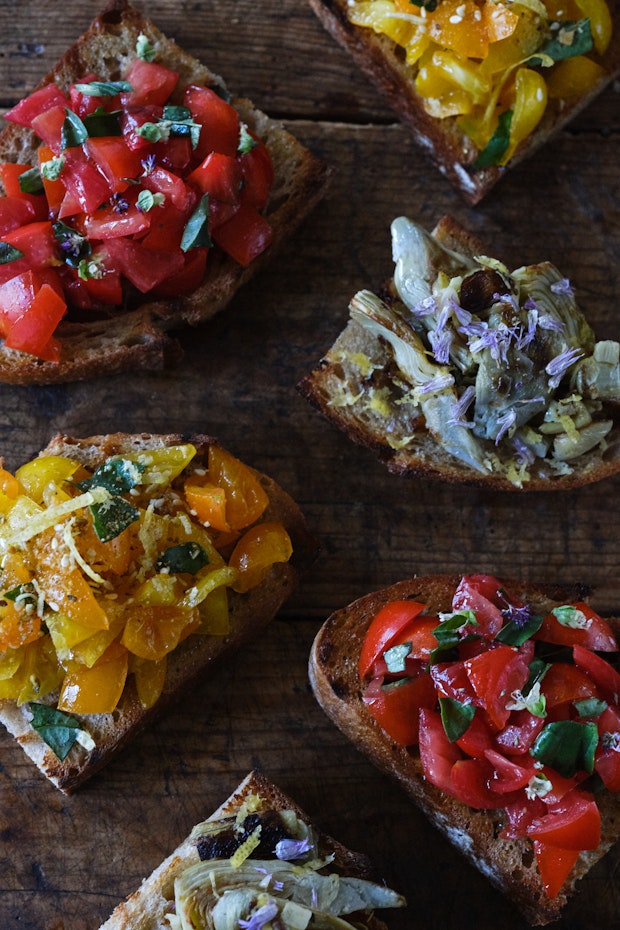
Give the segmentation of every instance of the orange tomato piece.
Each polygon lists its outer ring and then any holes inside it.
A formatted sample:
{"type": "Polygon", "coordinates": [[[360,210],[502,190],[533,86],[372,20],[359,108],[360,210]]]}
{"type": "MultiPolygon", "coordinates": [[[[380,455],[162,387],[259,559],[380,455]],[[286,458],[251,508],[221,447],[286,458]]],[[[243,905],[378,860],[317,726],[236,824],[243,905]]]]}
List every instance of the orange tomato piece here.
{"type": "Polygon", "coordinates": [[[229,566],[236,568],[239,573],[238,579],[233,585],[233,589],[239,593],[245,593],[261,581],[275,562],[287,562],[292,554],[292,546],[290,538],[284,527],[280,523],[266,522],[253,527],[245,533],[234,548],[229,561],[229,566]]]}
{"type": "Polygon", "coordinates": [[[12,500],[16,499],[19,493],[19,483],[15,477],[8,471],[3,468],[0,468],[0,491],[5,495],[12,500]]]}
{"type": "Polygon", "coordinates": [[[502,4],[487,0],[482,8],[482,19],[486,32],[487,37],[489,44],[509,37],[514,32],[519,22],[519,17],[517,13],[502,4]]]}
{"type": "Polygon", "coordinates": [[[146,709],[154,705],[162,693],[165,682],[167,667],[167,659],[165,655],[160,661],[148,661],[132,655],[130,669],[134,676],[137,694],[142,706],[146,709]]]}
{"type": "Polygon", "coordinates": [[[83,667],[74,667],[64,678],[58,704],[58,709],[66,712],[79,714],[110,713],[115,709],[122,694],[128,671],[128,652],[119,642],[113,642],[101,657],[91,668],[83,667]]]}
{"type": "Polygon", "coordinates": [[[428,29],[428,33],[433,41],[443,48],[450,49],[465,58],[484,59],[488,53],[488,46],[489,42],[486,25],[480,7],[472,0],[443,0],[432,14],[428,29]]]}
{"type": "Polygon", "coordinates": [[[230,532],[230,527],[226,518],[226,489],[213,485],[199,485],[188,481],[185,485],[185,496],[189,507],[195,513],[198,520],[205,525],[221,532],[230,532]]]}
{"type": "Polygon", "coordinates": [[[66,566],[62,558],[66,558],[66,550],[61,546],[54,548],[51,543],[55,536],[47,532],[40,535],[36,545],[38,559],[37,574],[39,586],[49,604],[79,624],[95,629],[109,629],[109,623],[105,611],[96,599],[93,591],[79,569],[69,561],[66,566]]]}
{"type": "Polygon", "coordinates": [[[127,608],[127,619],[121,642],[132,654],[147,660],[158,661],[175,649],[179,642],[197,628],[200,621],[196,610],[171,606],[144,604],[135,604],[127,608]]]}
{"type": "Polygon", "coordinates": [[[88,564],[98,572],[110,572],[117,575],[124,575],[129,569],[131,563],[142,547],[138,539],[137,523],[132,524],[111,540],[104,542],[100,540],[94,529],[93,523],[89,520],[74,536],[78,550],[88,564]]]}
{"type": "Polygon", "coordinates": [[[231,529],[238,530],[247,527],[260,517],[269,503],[269,498],[256,472],[219,447],[213,445],[209,447],[208,466],[208,478],[209,482],[225,490],[227,502],[226,517],[231,529]]]}

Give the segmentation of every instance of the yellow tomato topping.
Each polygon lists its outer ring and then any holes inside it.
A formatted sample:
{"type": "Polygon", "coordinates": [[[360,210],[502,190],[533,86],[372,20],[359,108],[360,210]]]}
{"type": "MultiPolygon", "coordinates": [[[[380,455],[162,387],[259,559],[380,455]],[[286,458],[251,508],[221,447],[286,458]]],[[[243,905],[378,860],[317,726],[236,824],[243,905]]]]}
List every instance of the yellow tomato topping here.
{"type": "Polygon", "coordinates": [[[258,473],[212,444],[204,467],[192,465],[197,450],[191,443],[144,452],[112,456],[93,474],[78,462],[58,456],[43,456],[21,467],[15,476],[0,467],[0,699],[38,702],[58,691],[57,710],[75,714],[112,713],[124,691],[128,676],[132,676],[140,703],[147,708],[157,701],[165,685],[168,656],[191,634],[224,636],[230,631],[229,598],[259,583],[273,563],[289,559],[293,549],[281,524],[259,523],[270,501],[258,473]]]}

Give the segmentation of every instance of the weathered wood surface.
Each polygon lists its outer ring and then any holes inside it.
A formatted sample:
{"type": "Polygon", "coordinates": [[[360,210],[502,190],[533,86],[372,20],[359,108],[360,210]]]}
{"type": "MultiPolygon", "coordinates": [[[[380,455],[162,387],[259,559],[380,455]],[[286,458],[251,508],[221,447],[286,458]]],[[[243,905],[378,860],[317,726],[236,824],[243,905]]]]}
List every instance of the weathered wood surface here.
{"type": "MultiPolygon", "coordinates": [[[[620,121],[617,91],[611,88],[538,156],[510,174],[478,209],[468,208],[428,164],[347,57],[324,32],[303,0],[181,2],[153,0],[147,10],[160,27],[289,127],[336,170],[330,194],[264,274],[212,323],[183,337],[185,361],[175,370],[48,388],[0,387],[0,452],[12,468],[29,458],[58,430],[78,435],[117,430],[208,430],[239,456],[270,473],[297,498],[323,548],[315,567],[265,635],[133,745],[74,797],[66,798],[47,785],[8,737],[0,733],[0,927],[39,930],[94,930],[112,909],[254,765],[259,765],[337,837],[372,856],[387,878],[409,898],[409,910],[390,919],[392,928],[520,930],[525,926],[511,907],[441,839],[396,788],[374,770],[329,723],[310,694],[305,667],[312,637],[326,615],[359,595],[416,572],[481,570],[533,578],[586,581],[596,587],[595,605],[608,612],[619,612],[617,479],[567,494],[514,495],[391,478],[370,453],[355,447],[320,419],[295,390],[296,382],[315,364],[345,322],[347,300],[358,287],[377,285],[390,271],[389,222],[401,211],[429,225],[448,211],[488,242],[489,250],[523,263],[549,257],[569,276],[600,335],[616,339],[620,270],[620,121]]],[[[2,2],[0,6],[0,106],[8,107],[35,84],[98,10],[96,2],[2,2]]],[[[620,926],[617,875],[620,853],[611,853],[586,879],[559,926],[567,930],[620,926]]]]}

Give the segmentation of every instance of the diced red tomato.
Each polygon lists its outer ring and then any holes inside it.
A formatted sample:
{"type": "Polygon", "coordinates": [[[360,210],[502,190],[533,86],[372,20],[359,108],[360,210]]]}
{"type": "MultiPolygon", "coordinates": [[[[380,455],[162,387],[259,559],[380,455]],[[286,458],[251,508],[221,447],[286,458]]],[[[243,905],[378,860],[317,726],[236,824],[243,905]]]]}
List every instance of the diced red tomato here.
{"type": "Polygon", "coordinates": [[[545,719],[534,715],[527,710],[511,711],[506,726],[500,732],[495,735],[495,743],[505,752],[511,755],[520,755],[528,752],[537,736],[545,724],[545,719]]]}
{"type": "Polygon", "coordinates": [[[484,754],[486,759],[494,769],[490,785],[495,793],[506,794],[526,787],[531,779],[537,772],[533,759],[529,759],[529,765],[527,761],[522,764],[514,761],[493,749],[487,749],[484,754]]]}
{"type": "Polygon", "coordinates": [[[448,793],[453,794],[453,785],[451,775],[454,764],[463,758],[461,751],[457,745],[450,742],[446,734],[439,714],[432,710],[422,708],[420,712],[419,725],[419,742],[420,756],[426,778],[433,784],[448,793]]]}
{"type": "Polygon", "coordinates": [[[563,797],[560,803],[548,813],[534,821],[528,828],[527,833],[531,838],[548,844],[566,849],[585,850],[596,849],[600,843],[601,817],[596,803],[591,795],[576,789],[563,797]]]}
{"type": "MultiPolygon", "coordinates": [[[[74,85],[69,88],[69,103],[70,109],[82,119],[87,116],[92,114],[98,109],[109,111],[115,102],[117,102],[115,97],[109,96],[98,96],[91,94],[85,94],[74,85]]],[[[99,79],[93,74],[90,74],[77,83],[81,84],[88,84],[99,79]]]]}
{"type": "Polygon", "coordinates": [[[171,203],[164,202],[161,206],[152,209],[149,214],[150,221],[147,233],[141,239],[141,243],[147,248],[155,250],[174,250],[179,249],[183,233],[188,217],[188,211],[179,210],[171,203]]]}
{"type": "Polygon", "coordinates": [[[238,204],[240,195],[243,175],[241,167],[235,157],[212,151],[188,177],[187,181],[203,193],[208,193],[218,201],[230,204],[238,204]]]}
{"type": "Polygon", "coordinates": [[[595,755],[595,769],[607,789],[613,792],[620,792],[620,710],[616,707],[608,706],[601,715],[597,723],[600,739],[595,755]]]}
{"type": "Polygon", "coordinates": [[[137,151],[129,149],[123,137],[111,136],[89,138],[84,145],[85,151],[105,180],[108,187],[108,192],[121,192],[127,189],[131,179],[137,178],[142,172],[141,156],[137,151]]]}
{"type": "Polygon", "coordinates": [[[80,148],[72,148],[64,153],[66,165],[61,174],[61,179],[67,192],[82,212],[91,213],[110,198],[112,190],[109,182],[88,159],[84,151],[80,148]]]}
{"type": "Polygon", "coordinates": [[[361,649],[358,668],[362,679],[366,676],[374,663],[388,649],[398,641],[401,631],[416,617],[425,609],[425,605],[412,600],[396,600],[390,602],[378,611],[371,622],[368,629],[361,649]]]}
{"type": "Polygon", "coordinates": [[[129,68],[125,77],[132,87],[132,92],[122,92],[120,96],[121,103],[124,108],[140,106],[164,105],[170,97],[178,81],[178,73],[156,62],[149,62],[135,58],[129,68]]]}
{"type": "Polygon", "coordinates": [[[480,654],[465,662],[466,671],[476,694],[481,701],[496,728],[500,731],[504,727],[510,714],[507,706],[511,701],[511,693],[521,689],[527,680],[529,672],[528,665],[522,654],[511,647],[501,645],[480,654]]]}
{"type": "Polygon", "coordinates": [[[4,118],[9,121],[33,129],[33,120],[41,114],[51,109],[64,108],[69,104],[68,99],[56,84],[52,82],[33,92],[4,114],[4,118]]]}
{"type": "Polygon", "coordinates": [[[66,303],[49,284],[44,283],[36,292],[30,304],[19,317],[11,321],[5,337],[5,346],[39,356],[45,350],[58,324],[66,312],[66,303]]]}
{"type": "Polygon", "coordinates": [[[143,158],[152,153],[155,145],[146,138],[139,134],[138,130],[147,123],[156,122],[162,117],[163,111],[162,106],[132,106],[123,110],[120,120],[121,129],[126,143],[131,150],[138,150],[143,158]]]}
{"type": "Polygon", "coordinates": [[[580,645],[576,645],[573,649],[573,656],[576,666],[588,674],[597,686],[603,696],[608,702],[616,705],[620,704],[620,675],[606,660],[580,645]]]}
{"type": "Polygon", "coordinates": [[[62,151],[62,130],[66,117],[66,108],[57,106],[44,111],[33,117],[32,122],[32,129],[43,142],[48,145],[55,155],[60,155],[62,151]]]}
{"type": "Polygon", "coordinates": [[[168,140],[157,144],[157,159],[160,166],[185,177],[187,168],[193,160],[194,153],[190,138],[186,136],[170,136],[168,140]]]}
{"type": "Polygon", "coordinates": [[[195,122],[201,125],[201,130],[198,145],[195,151],[195,156],[202,161],[209,152],[216,152],[232,156],[237,154],[240,136],[240,126],[238,113],[233,107],[210,88],[191,85],[185,89],[184,102],[189,109],[195,122]]]}
{"type": "Polygon", "coordinates": [[[382,685],[380,679],[373,680],[363,695],[364,703],[375,720],[397,743],[403,746],[417,745],[419,733],[419,712],[421,707],[432,709],[435,702],[435,692],[432,682],[428,676],[424,675],[388,685],[382,685]]]}
{"type": "Polygon", "coordinates": [[[107,240],[106,247],[111,259],[125,277],[142,293],[146,293],[161,284],[172,275],[180,271],[184,265],[183,252],[169,252],[150,250],[137,241],[122,237],[107,240]]]}
{"type": "Polygon", "coordinates": [[[436,688],[438,696],[452,698],[459,701],[479,705],[480,703],[475,693],[465,665],[465,661],[456,661],[433,664],[430,669],[430,673],[436,688]]]}
{"type": "Polygon", "coordinates": [[[486,751],[493,748],[492,738],[488,727],[486,721],[480,713],[476,712],[464,734],[456,740],[457,745],[470,757],[479,759],[484,758],[486,751]]]}
{"type": "Polygon", "coordinates": [[[160,193],[175,207],[180,210],[187,210],[188,205],[193,198],[184,180],[164,168],[156,167],[142,179],[143,187],[154,193],[160,193]]]}
{"type": "Polygon", "coordinates": [[[582,601],[572,605],[583,613],[587,622],[587,628],[568,627],[562,624],[552,612],[546,615],[541,626],[535,638],[547,642],[561,645],[572,646],[577,644],[595,651],[616,651],[618,647],[615,637],[608,623],[589,606],[582,601]]]}
{"type": "Polygon", "coordinates": [[[250,204],[260,211],[264,210],[268,201],[274,178],[274,170],[272,160],[268,150],[264,143],[259,141],[249,152],[238,157],[244,183],[241,196],[242,202],[250,204]]]}
{"type": "Polygon", "coordinates": [[[266,250],[273,240],[274,233],[273,228],[265,218],[251,206],[242,204],[232,218],[213,231],[213,239],[226,253],[241,265],[246,266],[266,250]]]}
{"type": "Polygon", "coordinates": [[[542,679],[541,690],[546,699],[546,706],[548,711],[562,704],[570,705],[577,701],[601,697],[592,679],[583,671],[574,665],[559,662],[552,663],[542,679]]]}
{"type": "Polygon", "coordinates": [[[463,803],[474,809],[496,809],[504,806],[506,802],[505,795],[495,793],[490,786],[493,776],[493,766],[485,760],[475,759],[462,759],[455,762],[451,771],[452,794],[463,803]]]}
{"type": "Polygon", "coordinates": [[[478,626],[475,631],[486,638],[491,639],[498,633],[504,623],[504,619],[501,611],[489,597],[497,590],[497,584],[493,584],[494,580],[489,581],[490,576],[466,576],[460,581],[453,598],[453,611],[468,610],[475,611],[478,626]]]}
{"type": "MultiPolygon", "coordinates": [[[[31,194],[21,190],[20,177],[32,167],[28,165],[8,163],[2,163],[0,167],[0,176],[6,195],[15,200],[29,204],[31,220],[43,220],[48,218],[48,209],[46,199],[42,194],[31,194]]],[[[6,198],[0,198],[0,202],[6,198]]]]}
{"type": "MultiPolygon", "coordinates": [[[[36,269],[47,266],[58,264],[58,248],[51,224],[48,220],[30,223],[10,231],[3,235],[3,239],[24,254],[25,261],[30,268],[36,269]]],[[[15,269],[21,260],[11,263],[15,269]]]]}
{"type": "Polygon", "coordinates": [[[564,849],[547,844],[538,840],[534,840],[534,848],[538,870],[547,896],[551,899],[557,897],[566,879],[570,873],[579,855],[579,850],[569,849],[564,849]]]}
{"type": "Polygon", "coordinates": [[[161,283],[153,289],[153,297],[173,297],[192,292],[197,288],[203,279],[206,267],[208,252],[207,248],[195,248],[184,254],[184,264],[182,268],[171,274],[161,283]]]}
{"type": "Polygon", "coordinates": [[[84,233],[91,239],[107,241],[113,239],[124,238],[146,232],[150,227],[152,213],[139,210],[137,206],[135,197],[125,199],[125,195],[118,195],[123,198],[123,206],[112,203],[107,203],[84,217],[83,224],[84,233]]]}
{"type": "MultiPolygon", "coordinates": [[[[53,180],[46,178],[42,174],[42,181],[50,215],[57,215],[59,207],[62,203],[66,193],[64,183],[59,179],[53,180]]],[[[54,153],[46,144],[41,144],[38,149],[38,160],[39,168],[54,157],[54,153]]]]}
{"type": "Polygon", "coordinates": [[[35,220],[35,212],[31,204],[26,200],[12,196],[0,197],[0,236],[4,236],[5,233],[22,225],[27,224],[35,220]]]}

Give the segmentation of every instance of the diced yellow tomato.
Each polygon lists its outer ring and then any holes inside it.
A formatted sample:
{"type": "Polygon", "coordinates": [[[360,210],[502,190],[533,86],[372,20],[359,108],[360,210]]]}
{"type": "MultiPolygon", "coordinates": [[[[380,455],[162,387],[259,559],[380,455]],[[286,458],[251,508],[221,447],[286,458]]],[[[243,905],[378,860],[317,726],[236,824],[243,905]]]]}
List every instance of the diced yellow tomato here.
{"type": "Polygon", "coordinates": [[[432,57],[432,67],[436,69],[440,76],[444,78],[457,89],[466,93],[475,104],[479,104],[487,97],[491,90],[491,84],[485,76],[480,74],[478,66],[474,63],[468,62],[449,51],[436,51],[432,57]]]}
{"type": "Polygon", "coordinates": [[[47,531],[38,537],[35,546],[38,556],[38,568],[37,575],[39,586],[48,604],[78,623],[96,630],[109,628],[109,622],[105,611],[96,598],[92,589],[77,566],[72,565],[66,550],[60,545],[54,547],[51,542],[58,537],[51,531],[47,531]]]}
{"type": "Polygon", "coordinates": [[[184,593],[183,586],[176,576],[164,573],[159,573],[147,579],[136,590],[132,599],[137,603],[161,606],[173,606],[178,604],[184,593]]]}
{"type": "Polygon", "coordinates": [[[225,490],[227,501],[226,515],[229,526],[234,530],[245,528],[258,519],[264,512],[269,502],[268,496],[260,481],[257,473],[220,447],[213,445],[209,447],[208,462],[208,478],[209,482],[225,490]]]}
{"type": "Polygon", "coordinates": [[[114,641],[91,668],[83,667],[76,668],[66,675],[63,682],[58,703],[58,709],[70,713],[82,714],[109,713],[115,709],[123,691],[128,671],[128,654],[126,648],[114,641]]]}
{"type": "Polygon", "coordinates": [[[492,0],[487,0],[482,7],[482,16],[486,31],[489,44],[505,39],[514,33],[519,23],[519,15],[511,9],[503,4],[492,0]]]}
{"type": "Polygon", "coordinates": [[[16,477],[4,468],[0,468],[0,492],[13,501],[16,499],[19,493],[19,484],[16,477]]]}
{"type": "Polygon", "coordinates": [[[7,698],[15,700],[20,704],[29,701],[37,700],[58,688],[64,674],[58,663],[50,637],[46,635],[27,645],[24,649],[21,663],[12,677],[0,681],[0,699],[7,698]]]}
{"type": "Polygon", "coordinates": [[[531,134],[544,114],[547,103],[547,89],[545,80],[540,73],[527,68],[519,68],[516,74],[515,83],[515,98],[512,118],[510,126],[510,144],[499,164],[505,164],[510,160],[519,144],[531,134]]]}
{"type": "Polygon", "coordinates": [[[130,671],[134,676],[136,691],[141,704],[146,709],[153,706],[160,697],[164,687],[167,669],[167,656],[158,661],[148,661],[132,655],[130,659],[130,671]]]}
{"type": "Polygon", "coordinates": [[[613,30],[613,24],[609,8],[605,0],[575,0],[576,4],[584,16],[590,21],[590,25],[594,46],[598,54],[602,56],[606,51],[610,42],[613,30]]]}
{"type": "Polygon", "coordinates": [[[453,81],[447,79],[431,60],[426,60],[426,54],[421,61],[415,83],[416,91],[423,99],[424,108],[429,115],[439,118],[462,115],[471,112],[473,105],[471,97],[461,89],[456,87],[453,81]]]}
{"type": "Polygon", "coordinates": [[[431,40],[444,49],[450,49],[464,58],[483,59],[488,53],[488,35],[481,8],[472,0],[443,0],[437,7],[430,18],[428,29],[431,40]]]}
{"type": "Polygon", "coordinates": [[[185,496],[189,507],[195,513],[198,520],[205,525],[221,532],[230,532],[230,527],[226,518],[226,489],[210,484],[206,485],[201,485],[192,480],[185,483],[185,496]]]}
{"type": "Polygon", "coordinates": [[[146,604],[140,605],[135,604],[127,607],[127,619],[121,642],[132,654],[144,659],[158,661],[177,647],[179,642],[200,625],[200,619],[197,611],[179,607],[150,605],[146,604]]]}
{"type": "Polygon", "coordinates": [[[11,600],[4,599],[0,607],[0,653],[32,642],[39,638],[41,627],[41,619],[34,610],[27,611],[24,607],[17,605],[11,600]]]}
{"type": "Polygon", "coordinates": [[[167,486],[184,470],[194,457],[196,453],[196,447],[188,443],[179,445],[122,455],[123,459],[139,463],[144,469],[141,476],[141,484],[147,487],[167,486]]]}
{"type": "Polygon", "coordinates": [[[404,47],[408,44],[414,27],[406,20],[395,15],[397,5],[391,0],[362,0],[352,5],[349,12],[349,17],[354,24],[372,29],[379,34],[385,34],[397,44],[404,47]]]}
{"type": "Polygon", "coordinates": [[[220,586],[211,591],[199,605],[201,623],[196,632],[200,634],[223,636],[229,633],[231,628],[228,601],[228,594],[226,586],[220,586]]]}
{"type": "Polygon", "coordinates": [[[547,77],[548,97],[555,99],[563,99],[575,96],[581,96],[591,91],[604,76],[605,72],[601,65],[586,56],[575,56],[558,62],[547,77]]]}
{"type": "Polygon", "coordinates": [[[25,464],[18,469],[15,476],[29,497],[39,504],[43,502],[45,489],[50,485],[60,486],[65,482],[72,478],[81,467],[79,462],[60,456],[52,455],[48,456],[42,456],[25,464]]]}
{"type": "Polygon", "coordinates": [[[232,589],[240,593],[244,593],[259,583],[266,575],[274,563],[287,562],[292,554],[292,546],[290,538],[286,530],[281,524],[272,522],[265,522],[249,529],[241,538],[233,551],[228,564],[239,571],[239,576],[232,589]]]}

